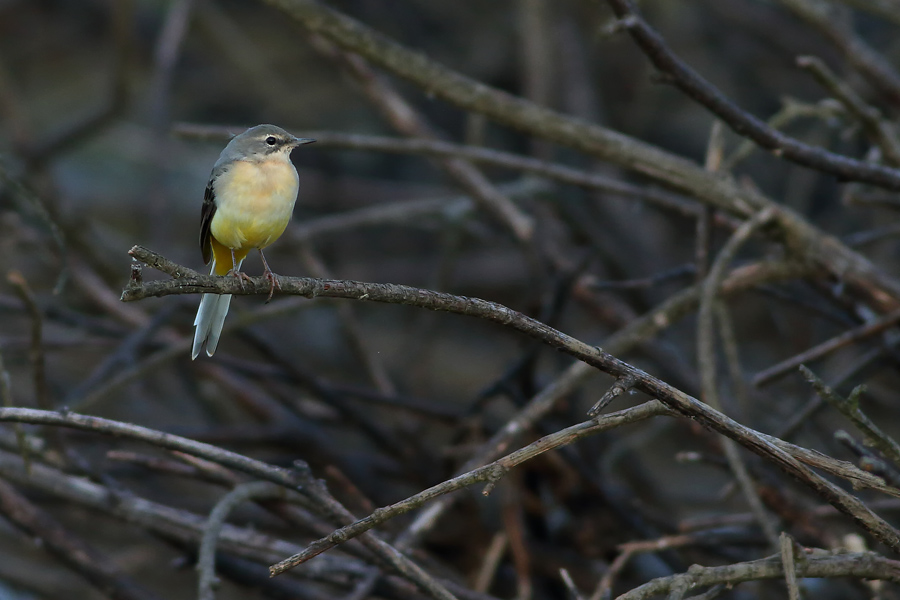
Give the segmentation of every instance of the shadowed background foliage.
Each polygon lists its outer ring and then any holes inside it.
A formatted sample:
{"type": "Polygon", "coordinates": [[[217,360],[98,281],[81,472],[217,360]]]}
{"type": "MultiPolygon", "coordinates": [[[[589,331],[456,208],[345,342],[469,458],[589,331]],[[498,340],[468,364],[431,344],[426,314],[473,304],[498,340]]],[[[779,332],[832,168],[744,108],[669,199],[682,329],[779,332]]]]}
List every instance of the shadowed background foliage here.
{"type": "MultiPolygon", "coordinates": [[[[176,296],[126,304],[118,302],[129,275],[128,249],[139,243],[193,269],[204,270],[197,241],[203,187],[228,135],[267,122],[321,142],[293,152],[302,183],[293,223],[266,255],[275,273],[405,284],[500,302],[596,346],[702,277],[735,225],[734,215],[714,211],[646,177],[470,114],[339,49],[266,3],[223,0],[4,1],[0,5],[0,351],[13,405],[72,410],[169,431],[287,467],[301,458],[358,517],[452,476],[478,448],[571,365],[571,359],[491,323],[400,306],[278,297],[265,307],[261,296],[236,297],[215,359],[190,361],[189,338],[198,297],[176,296]],[[634,186],[631,193],[597,191],[490,165],[478,167],[487,187],[508,199],[535,225],[530,239],[517,238],[451,167],[429,156],[354,149],[331,133],[405,137],[411,131],[546,160],[634,186]]],[[[684,572],[689,564],[720,565],[761,558],[772,550],[729,471],[717,437],[687,420],[660,418],[602,433],[527,463],[508,475],[489,498],[467,491],[410,554],[434,576],[455,582],[461,598],[563,598],[568,591],[559,569],[589,598],[627,542],[697,531],[696,539],[675,550],[635,555],[611,581],[613,597],[654,578],[684,572]]],[[[888,275],[897,275],[897,194],[846,182],[751,148],[699,105],[659,77],[605,4],[586,0],[346,1],[327,5],[475,80],[625,134],[732,175],[862,253],[888,275]]],[[[796,62],[797,56],[818,56],[874,110],[893,136],[900,98],[866,74],[836,36],[803,10],[827,10],[828,22],[879,52],[889,69],[898,62],[900,7],[894,0],[701,1],[641,2],[643,14],[679,56],[747,111],[799,140],[856,158],[880,159],[871,138],[853,115],[796,62]]],[[[747,426],[850,461],[856,458],[833,434],[851,424],[835,410],[809,405],[815,393],[794,368],[764,387],[752,385],[759,371],[879,316],[833,276],[815,273],[806,278],[759,285],[724,302],[735,344],[719,344],[722,410],[747,426]]],[[[11,475],[19,451],[13,429],[3,425],[0,475],[150,593],[173,599],[196,597],[196,539],[191,543],[11,475]]],[[[151,447],[85,433],[33,427],[35,460],[115,491],[205,516],[230,485],[151,447]]],[[[224,550],[219,555],[220,598],[424,598],[410,584],[340,571],[266,579],[268,558],[224,550]]],[[[807,365],[842,394],[865,382],[863,408],[887,433],[894,433],[898,405],[896,331],[888,328],[807,365]]],[[[768,464],[747,453],[746,466],[767,511],[801,544],[837,550],[861,530],[768,464]]],[[[0,598],[107,598],[0,516],[0,598]]],[[[618,356],[699,398],[696,315],[688,314],[618,356]]],[[[583,382],[505,451],[580,421],[613,380],[599,373],[583,382]]],[[[245,505],[230,520],[301,546],[331,530],[316,516],[306,530],[269,507],[245,505]]],[[[861,598],[872,589],[855,579],[806,584],[820,598],[861,598]]],[[[735,267],[787,255],[781,245],[758,235],[736,256],[735,267]]],[[[784,583],[745,583],[721,597],[782,597],[784,583]]],[[[900,505],[862,492],[890,523],[900,505]]],[[[411,515],[381,526],[388,541],[405,530],[411,515]]],[[[647,401],[641,394],[625,394],[613,410],[647,401]]],[[[253,276],[263,271],[255,254],[243,266],[253,276]]],[[[898,597],[888,584],[881,598],[898,597]]]]}

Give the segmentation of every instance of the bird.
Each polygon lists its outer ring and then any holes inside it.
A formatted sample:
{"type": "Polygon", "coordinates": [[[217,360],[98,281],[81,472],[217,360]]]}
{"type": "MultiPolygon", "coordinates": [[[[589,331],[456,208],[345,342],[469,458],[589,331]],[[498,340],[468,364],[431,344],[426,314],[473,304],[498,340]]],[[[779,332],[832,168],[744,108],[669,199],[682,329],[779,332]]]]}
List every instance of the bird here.
{"type": "MultiPolygon", "coordinates": [[[[277,285],[276,277],[266,261],[263,250],[281,236],[291,218],[299,187],[299,177],[290,159],[291,150],[301,145],[312,143],[314,139],[296,137],[276,125],[262,124],[250,128],[232,138],[221,153],[212,170],[204,195],[201,211],[200,244],[204,264],[210,264],[210,275],[232,275],[245,279],[250,278],[239,270],[250,249],[258,249],[264,268],[264,274],[270,285],[269,301],[277,285]]],[[[197,358],[205,345],[206,354],[212,357],[217,347],[226,315],[230,307],[231,295],[203,293],[194,324],[195,328],[191,360],[197,358]]]]}

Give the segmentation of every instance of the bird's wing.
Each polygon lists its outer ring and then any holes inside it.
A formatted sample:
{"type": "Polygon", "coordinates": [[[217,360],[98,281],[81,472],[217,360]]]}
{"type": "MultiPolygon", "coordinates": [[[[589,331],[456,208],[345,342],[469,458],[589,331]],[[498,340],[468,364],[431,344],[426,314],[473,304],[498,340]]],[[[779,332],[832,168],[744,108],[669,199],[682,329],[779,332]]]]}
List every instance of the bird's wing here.
{"type": "Polygon", "coordinates": [[[222,175],[226,169],[222,167],[217,166],[212,173],[205,191],[201,211],[200,243],[204,264],[208,264],[212,256],[211,231],[211,224],[217,209],[215,194],[214,184],[218,177],[222,175]]]}

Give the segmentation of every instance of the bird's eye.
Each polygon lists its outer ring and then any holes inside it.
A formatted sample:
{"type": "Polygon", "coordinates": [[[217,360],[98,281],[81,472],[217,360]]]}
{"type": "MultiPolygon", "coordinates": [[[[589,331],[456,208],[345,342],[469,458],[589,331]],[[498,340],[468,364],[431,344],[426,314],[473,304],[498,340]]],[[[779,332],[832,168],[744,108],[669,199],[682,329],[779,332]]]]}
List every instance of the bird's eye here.
{"type": "Polygon", "coordinates": [[[272,146],[276,145],[277,141],[278,141],[276,137],[272,136],[268,136],[265,141],[268,145],[272,146]]]}

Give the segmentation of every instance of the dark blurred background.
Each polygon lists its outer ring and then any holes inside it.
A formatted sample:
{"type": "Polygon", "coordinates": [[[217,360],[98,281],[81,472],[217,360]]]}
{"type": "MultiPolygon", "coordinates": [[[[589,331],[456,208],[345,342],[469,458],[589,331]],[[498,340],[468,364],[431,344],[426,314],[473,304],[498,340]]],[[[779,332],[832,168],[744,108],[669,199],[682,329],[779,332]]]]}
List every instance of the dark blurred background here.
{"type": "MultiPolygon", "coordinates": [[[[340,58],[282,13],[262,3],[222,0],[3,1],[0,5],[0,346],[16,406],[62,407],[177,433],[282,465],[302,459],[341,493],[359,516],[367,511],[354,498],[385,505],[452,476],[473,451],[572,363],[570,359],[491,323],[406,307],[326,300],[235,298],[217,355],[190,362],[189,339],[198,297],[174,296],[124,305],[117,300],[130,275],[129,248],[139,243],[193,269],[203,269],[197,241],[203,188],[228,135],[259,123],[276,123],[301,137],[330,132],[398,136],[340,58]],[[31,315],[6,275],[15,270],[26,280],[40,313],[47,389],[35,386],[31,315]]],[[[398,283],[497,301],[595,345],[695,280],[695,218],[634,197],[592,191],[485,166],[483,173],[537,223],[538,239],[554,252],[525,248],[492,218],[473,206],[455,180],[427,157],[338,148],[324,140],[293,153],[302,184],[293,223],[266,255],[276,274],[398,283]],[[627,289],[595,285],[650,278],[677,269],[672,277],[627,289]],[[365,216],[381,207],[397,208],[386,217],[365,216]]],[[[502,598],[563,598],[562,567],[589,596],[623,542],[677,533],[709,518],[710,543],[635,559],[616,585],[617,594],[693,563],[721,564],[765,556],[767,547],[723,465],[714,438],[685,422],[667,418],[615,430],[531,462],[509,476],[491,497],[468,494],[426,539],[417,558],[440,575],[472,588],[492,540],[521,547],[504,553],[482,593],[502,598]],[[675,461],[685,450],[701,453],[698,462],[675,461]]],[[[612,15],[604,3],[574,0],[460,1],[347,1],[328,4],[464,75],[704,163],[714,119],[705,109],[653,77],[653,69],[627,35],[607,32],[612,15]]],[[[747,111],[810,144],[862,158],[870,145],[858,126],[795,61],[799,55],[816,55],[890,120],[899,103],[866,83],[826,35],[777,1],[643,1],[644,14],[680,56],[747,111]]],[[[897,274],[896,198],[796,166],[757,149],[734,161],[732,174],[857,248],[888,273],[897,274]]],[[[798,281],[762,287],[728,302],[745,378],[871,317],[839,295],[840,281],[798,281]]],[[[21,483],[29,498],[107,554],[111,561],[162,598],[193,598],[195,548],[65,497],[21,483]]],[[[61,469],[156,502],[204,515],[225,490],[107,454],[112,449],[166,457],[145,446],[65,431],[59,443],[77,453],[84,469],[61,469]]],[[[499,126],[445,104],[411,85],[371,69],[445,139],[543,158],[671,195],[632,173],[499,126]]],[[[851,460],[831,434],[847,422],[830,410],[820,410],[788,432],[781,430],[813,396],[809,386],[793,372],[770,386],[751,390],[745,406],[729,398],[726,410],[750,427],[851,460]]],[[[809,366],[844,392],[866,382],[865,409],[891,432],[898,407],[895,338],[888,334],[838,352],[809,366]]],[[[103,598],[0,517],[0,598],[103,598]]],[[[697,396],[695,320],[690,316],[620,357],[697,396]]],[[[893,65],[897,63],[899,18],[824,2],[893,65]]],[[[259,571],[226,556],[220,566],[221,598],[301,597],[273,587],[259,571]]],[[[577,422],[612,381],[600,375],[585,382],[519,443],[577,422]]],[[[317,538],[257,509],[244,509],[233,520],[298,544],[317,538]]],[[[822,505],[767,465],[749,460],[761,484],[789,490],[800,514],[822,505]]],[[[309,598],[342,597],[353,591],[353,581],[307,580],[294,580],[309,598]]],[[[776,245],[755,242],[741,252],[737,265],[782,253],[776,245]]],[[[812,594],[822,598],[864,597],[862,585],[844,582],[812,594]]],[[[826,514],[823,539],[840,540],[853,524],[826,514]]],[[[726,597],[782,597],[782,588],[747,585],[726,597]]],[[[727,130],[721,135],[726,158],[734,158],[743,140],[727,130]]],[[[410,523],[405,516],[382,527],[388,537],[410,523]]],[[[243,266],[253,276],[263,271],[254,253],[243,266]]],[[[714,251],[731,232],[721,226],[713,231],[714,251]]],[[[612,406],[615,410],[647,399],[631,394],[612,406]]],[[[400,597],[395,588],[375,588],[373,595],[400,597]]],[[[2,445],[16,455],[11,428],[2,445]]],[[[803,527],[783,522],[803,542],[803,527]]],[[[46,443],[48,430],[28,429],[46,443]]]]}

